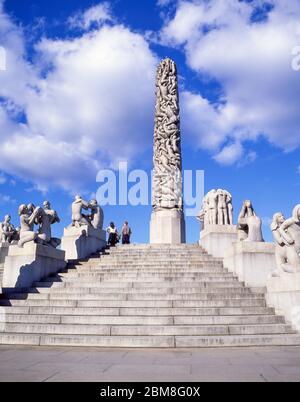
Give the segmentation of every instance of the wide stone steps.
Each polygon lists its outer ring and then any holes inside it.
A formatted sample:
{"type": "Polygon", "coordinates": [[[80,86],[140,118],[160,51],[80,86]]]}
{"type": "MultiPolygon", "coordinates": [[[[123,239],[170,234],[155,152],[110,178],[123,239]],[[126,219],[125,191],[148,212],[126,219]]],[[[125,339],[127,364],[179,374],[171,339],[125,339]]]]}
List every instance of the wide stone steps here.
{"type": "Polygon", "coordinates": [[[118,325],[136,325],[138,326],[147,325],[230,325],[269,324],[284,323],[283,317],[269,314],[265,315],[262,314],[258,315],[218,315],[210,316],[212,315],[182,316],[153,316],[149,315],[143,316],[134,316],[126,315],[122,316],[112,315],[73,315],[45,314],[7,314],[0,316],[0,323],[3,324],[3,320],[7,323],[47,323],[58,324],[62,323],[67,324],[84,324],[89,325],[93,324],[118,325]]]}
{"type": "Polygon", "coordinates": [[[292,328],[285,324],[246,325],[199,325],[191,326],[183,325],[184,326],[167,325],[169,326],[161,325],[128,326],[124,325],[119,326],[101,325],[80,325],[76,324],[72,325],[60,324],[41,324],[7,323],[5,327],[5,332],[51,334],[97,335],[142,336],[159,336],[184,335],[187,333],[194,336],[205,335],[227,335],[231,334],[238,335],[269,334],[277,334],[292,333],[292,328]]]}
{"type": "Polygon", "coordinates": [[[110,348],[114,347],[139,348],[161,348],[218,347],[235,347],[258,346],[294,346],[300,344],[300,335],[279,334],[265,335],[247,335],[243,336],[239,335],[211,336],[121,336],[73,335],[51,335],[8,333],[0,333],[0,343],[5,344],[33,345],[48,346],[57,346],[106,347],[110,348]]]}
{"type": "Polygon", "coordinates": [[[76,293],[65,294],[63,293],[37,293],[34,288],[32,293],[25,293],[11,294],[9,295],[10,299],[17,300],[82,300],[117,300],[122,301],[149,300],[151,301],[156,300],[175,301],[216,300],[235,300],[243,298],[252,299],[252,300],[256,299],[260,296],[265,300],[264,295],[255,294],[251,293],[250,290],[241,288],[238,292],[200,292],[193,294],[164,294],[160,293],[124,294],[110,292],[101,294],[95,293],[89,293],[85,292],[80,294],[76,293]]]}
{"type": "Polygon", "coordinates": [[[128,307],[145,308],[151,307],[178,308],[183,308],[190,307],[188,308],[223,307],[266,307],[266,303],[264,297],[260,298],[252,299],[241,298],[239,299],[217,300],[189,300],[185,301],[171,300],[137,300],[133,301],[123,300],[71,300],[41,299],[16,300],[14,299],[0,300],[0,306],[16,306],[37,307],[50,306],[57,307],[111,307],[124,308],[128,307]]]}
{"type": "Polygon", "coordinates": [[[247,288],[234,275],[223,268],[222,261],[209,256],[197,245],[181,245],[177,246],[159,245],[132,245],[116,247],[97,257],[95,256],[85,261],[69,264],[66,270],[57,275],[36,282],[27,292],[11,294],[6,298],[0,299],[0,343],[11,344],[62,346],[137,347],[155,347],[159,348],[190,347],[259,346],[276,345],[300,345],[300,335],[295,333],[282,317],[275,314],[273,309],[267,306],[262,288],[247,288]]]}
{"type": "Polygon", "coordinates": [[[99,308],[97,307],[68,307],[44,306],[40,307],[34,306],[15,306],[11,307],[0,307],[0,314],[32,314],[41,315],[45,314],[62,315],[74,315],[78,316],[83,315],[104,316],[186,316],[198,316],[243,315],[259,315],[274,314],[273,308],[252,306],[250,307],[217,307],[213,308],[209,307],[202,308],[198,307],[171,307],[173,308],[159,307],[106,307],[99,308]]]}

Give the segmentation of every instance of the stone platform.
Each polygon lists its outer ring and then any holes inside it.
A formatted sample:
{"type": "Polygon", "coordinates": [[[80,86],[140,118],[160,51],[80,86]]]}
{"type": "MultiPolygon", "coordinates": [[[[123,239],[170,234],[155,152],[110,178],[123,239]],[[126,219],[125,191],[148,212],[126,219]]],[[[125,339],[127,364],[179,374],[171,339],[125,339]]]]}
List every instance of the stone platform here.
{"type": "Polygon", "coordinates": [[[120,382],[124,389],[124,383],[131,382],[194,382],[198,383],[209,382],[300,382],[300,347],[281,347],[197,349],[123,349],[52,347],[0,346],[0,382],[97,382],[101,390],[101,383],[120,382]]]}
{"type": "Polygon", "coordinates": [[[79,227],[72,226],[64,229],[64,234],[62,240],[61,246],[62,250],[65,250],[66,260],[72,260],[83,259],[89,256],[94,253],[98,252],[106,246],[106,232],[101,229],[96,229],[91,226],[87,225],[83,225],[79,227]]]}
{"type": "Polygon", "coordinates": [[[13,344],[55,346],[80,346],[148,348],[186,348],[300,345],[300,337],[285,321],[283,317],[275,314],[274,309],[267,306],[263,289],[245,287],[234,275],[224,268],[220,259],[209,256],[199,245],[131,245],[114,247],[110,252],[83,262],[68,265],[67,270],[35,284],[28,292],[12,294],[7,298],[0,300],[2,323],[2,331],[0,335],[0,344],[13,344]]]}

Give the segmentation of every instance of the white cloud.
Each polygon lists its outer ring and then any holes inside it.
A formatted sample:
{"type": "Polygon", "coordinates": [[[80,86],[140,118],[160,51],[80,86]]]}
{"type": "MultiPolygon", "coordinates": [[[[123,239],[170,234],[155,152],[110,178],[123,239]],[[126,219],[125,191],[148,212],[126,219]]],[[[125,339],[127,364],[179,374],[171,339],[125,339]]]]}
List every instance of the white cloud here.
{"type": "MultiPolygon", "coordinates": [[[[230,158],[226,147],[222,152],[222,145],[230,141],[241,146],[245,140],[255,140],[262,135],[272,143],[288,151],[300,147],[300,128],[299,107],[300,75],[291,69],[292,53],[293,48],[300,43],[300,0],[273,0],[273,10],[260,21],[254,23],[251,17],[258,6],[262,6],[264,2],[258,0],[251,2],[240,2],[233,0],[224,1],[220,0],[199,1],[180,1],[174,18],[165,25],[161,33],[162,42],[171,46],[183,47],[188,65],[196,72],[218,80],[222,87],[222,99],[218,106],[208,102],[198,94],[192,93],[184,95],[182,109],[186,111],[184,119],[198,124],[187,123],[196,145],[202,148],[215,149],[216,159],[222,162],[227,155],[229,161],[242,156],[241,152],[231,152],[230,158]],[[190,106],[194,103],[195,107],[190,106]]],[[[240,148],[236,145],[236,151],[240,148]]]]}
{"type": "Polygon", "coordinates": [[[94,181],[98,169],[104,166],[114,166],[119,159],[136,159],[151,143],[151,135],[146,135],[152,131],[155,68],[157,61],[143,37],[120,25],[103,26],[72,40],[52,40],[44,38],[36,46],[37,57],[35,64],[30,64],[26,58],[24,33],[12,23],[6,15],[0,14],[0,37],[2,33],[8,50],[8,70],[0,75],[0,97],[5,98],[5,102],[0,103],[0,168],[6,172],[32,182],[43,191],[49,186],[57,185],[73,192],[78,191],[88,183],[94,181]]]}
{"type": "Polygon", "coordinates": [[[79,12],[74,15],[70,17],[68,21],[71,27],[78,27],[87,30],[93,26],[100,27],[105,21],[114,21],[111,13],[110,6],[108,2],[104,2],[96,5],[88,9],[84,12],[79,12]]]}
{"type": "Polygon", "coordinates": [[[233,164],[236,160],[238,160],[243,156],[244,152],[243,146],[239,143],[238,142],[226,146],[216,155],[215,155],[214,159],[218,162],[223,165],[229,165],[233,164]]]}

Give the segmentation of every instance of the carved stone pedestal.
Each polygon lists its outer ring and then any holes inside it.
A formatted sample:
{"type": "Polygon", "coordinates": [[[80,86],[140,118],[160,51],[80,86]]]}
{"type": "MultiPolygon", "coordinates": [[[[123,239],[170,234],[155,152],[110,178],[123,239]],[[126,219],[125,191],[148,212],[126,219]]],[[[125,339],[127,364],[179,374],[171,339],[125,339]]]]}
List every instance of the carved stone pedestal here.
{"type": "Polygon", "coordinates": [[[214,257],[219,258],[223,258],[227,249],[237,240],[237,229],[235,225],[206,225],[204,229],[200,233],[200,240],[199,244],[210,254],[214,257]]]}
{"type": "Polygon", "coordinates": [[[267,284],[267,292],[266,296],[267,302],[269,306],[274,307],[277,314],[284,315],[287,321],[293,326],[295,330],[300,331],[300,273],[294,274],[285,273],[281,273],[281,277],[272,277],[268,279],[267,284]]]}
{"type": "Polygon", "coordinates": [[[16,245],[10,245],[7,257],[5,258],[3,278],[2,288],[3,292],[18,291],[32,286],[35,281],[39,281],[43,278],[56,273],[66,266],[65,256],[65,252],[51,247],[30,242],[25,244],[23,248],[20,248],[16,245]]]}
{"type": "Polygon", "coordinates": [[[152,212],[150,226],[150,244],[180,244],[186,242],[185,231],[185,222],[183,213],[180,211],[175,209],[173,210],[164,210],[156,211],[152,212]]]}
{"type": "Polygon", "coordinates": [[[246,286],[255,287],[265,287],[267,280],[274,269],[276,265],[275,256],[275,245],[272,243],[240,241],[234,243],[225,251],[224,260],[224,267],[238,276],[239,280],[245,282],[246,286]]]}
{"type": "Polygon", "coordinates": [[[1,242],[0,245],[0,264],[3,264],[7,255],[8,255],[8,252],[10,244],[7,242],[1,242]]]}
{"type": "Polygon", "coordinates": [[[64,235],[62,239],[61,248],[65,251],[67,260],[74,260],[83,259],[88,257],[92,254],[103,249],[106,245],[106,231],[99,229],[94,229],[92,226],[85,225],[78,227],[69,227],[64,229],[64,235]]]}

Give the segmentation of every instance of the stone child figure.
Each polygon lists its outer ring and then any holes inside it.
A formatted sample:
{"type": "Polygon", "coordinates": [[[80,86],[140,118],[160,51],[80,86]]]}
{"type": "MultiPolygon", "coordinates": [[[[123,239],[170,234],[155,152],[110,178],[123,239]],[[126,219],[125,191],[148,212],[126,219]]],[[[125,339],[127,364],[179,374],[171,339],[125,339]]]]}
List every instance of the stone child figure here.
{"type": "Polygon", "coordinates": [[[89,203],[85,201],[78,195],[76,195],[75,198],[74,202],[72,204],[72,222],[71,226],[79,227],[83,225],[90,225],[90,223],[88,217],[81,212],[84,210],[88,210],[90,207],[89,203]]]}
{"type": "Polygon", "coordinates": [[[89,221],[92,226],[96,229],[101,229],[102,231],[103,226],[104,216],[102,208],[99,205],[97,201],[98,200],[92,199],[89,204],[89,205],[91,209],[91,213],[89,216],[89,221]]]}
{"type": "Polygon", "coordinates": [[[1,241],[10,243],[14,240],[18,240],[18,233],[17,231],[11,222],[11,216],[9,215],[5,215],[4,221],[0,224],[1,234],[1,241]]]}
{"type": "Polygon", "coordinates": [[[291,273],[300,272],[300,205],[298,205],[294,208],[292,217],[286,220],[281,212],[274,214],[271,228],[275,241],[275,253],[277,270],[272,273],[272,276],[279,276],[283,272],[291,273]]]}
{"type": "Polygon", "coordinates": [[[256,214],[253,208],[251,201],[245,200],[243,204],[241,211],[238,218],[238,236],[240,241],[263,242],[262,227],[262,222],[260,218],[256,214]]]}

